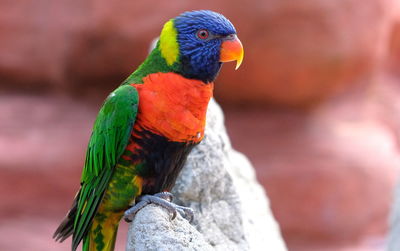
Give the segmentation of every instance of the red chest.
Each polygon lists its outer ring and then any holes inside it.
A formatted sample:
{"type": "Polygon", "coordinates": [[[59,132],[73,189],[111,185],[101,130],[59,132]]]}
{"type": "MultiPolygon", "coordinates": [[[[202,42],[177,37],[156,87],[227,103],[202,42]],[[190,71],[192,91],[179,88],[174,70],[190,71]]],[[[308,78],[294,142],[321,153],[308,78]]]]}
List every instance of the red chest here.
{"type": "Polygon", "coordinates": [[[167,137],[170,141],[185,142],[189,141],[198,142],[204,137],[204,132],[207,108],[208,104],[213,92],[213,83],[205,84],[204,82],[185,78],[175,73],[155,73],[149,75],[143,79],[144,84],[131,84],[138,90],[139,96],[139,107],[135,127],[141,127],[154,133],[160,135],[167,137]]]}

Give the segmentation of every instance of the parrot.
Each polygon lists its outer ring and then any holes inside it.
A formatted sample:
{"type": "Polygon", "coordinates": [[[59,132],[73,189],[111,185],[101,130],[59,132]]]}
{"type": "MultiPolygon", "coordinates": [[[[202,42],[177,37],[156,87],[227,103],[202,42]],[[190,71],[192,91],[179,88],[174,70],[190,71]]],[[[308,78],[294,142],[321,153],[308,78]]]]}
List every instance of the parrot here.
{"type": "Polygon", "coordinates": [[[221,14],[209,10],[185,11],[164,24],[155,47],[139,67],[120,84],[105,100],[96,118],[89,141],[80,182],[80,187],[73,201],[71,208],[54,233],[53,238],[60,243],[72,235],[72,251],[76,250],[82,241],[82,251],[110,251],[114,250],[117,233],[120,220],[124,217],[127,222],[132,221],[139,210],[151,203],[165,208],[171,215],[171,221],[179,214],[189,221],[193,219],[193,209],[172,203],[173,197],[170,192],[190,152],[204,137],[207,106],[213,95],[214,83],[223,63],[236,61],[236,70],[243,62],[244,50],[232,23],[221,14]]]}

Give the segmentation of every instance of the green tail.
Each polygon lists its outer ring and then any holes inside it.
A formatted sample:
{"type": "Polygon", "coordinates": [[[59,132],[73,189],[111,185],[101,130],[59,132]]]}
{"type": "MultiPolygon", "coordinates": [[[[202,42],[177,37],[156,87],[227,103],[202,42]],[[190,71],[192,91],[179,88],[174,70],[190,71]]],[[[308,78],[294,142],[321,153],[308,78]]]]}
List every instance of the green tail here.
{"type": "Polygon", "coordinates": [[[82,251],[114,251],[115,243],[118,230],[119,222],[122,216],[121,214],[106,215],[98,213],[95,217],[89,231],[83,239],[83,246],[82,251]]]}

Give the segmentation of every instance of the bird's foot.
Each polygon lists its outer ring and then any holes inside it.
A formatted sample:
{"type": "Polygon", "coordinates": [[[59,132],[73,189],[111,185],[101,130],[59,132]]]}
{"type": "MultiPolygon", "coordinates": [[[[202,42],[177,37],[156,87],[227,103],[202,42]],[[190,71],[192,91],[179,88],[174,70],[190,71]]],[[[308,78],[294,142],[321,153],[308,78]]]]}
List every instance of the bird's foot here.
{"type": "Polygon", "coordinates": [[[136,204],[125,212],[124,217],[125,221],[132,222],[134,217],[140,209],[144,208],[147,205],[152,203],[163,207],[169,211],[172,215],[171,220],[175,219],[177,212],[184,218],[191,222],[194,217],[194,213],[192,209],[188,207],[179,206],[171,202],[173,198],[172,194],[168,192],[162,192],[152,195],[144,195],[138,198],[138,200],[136,204]]]}

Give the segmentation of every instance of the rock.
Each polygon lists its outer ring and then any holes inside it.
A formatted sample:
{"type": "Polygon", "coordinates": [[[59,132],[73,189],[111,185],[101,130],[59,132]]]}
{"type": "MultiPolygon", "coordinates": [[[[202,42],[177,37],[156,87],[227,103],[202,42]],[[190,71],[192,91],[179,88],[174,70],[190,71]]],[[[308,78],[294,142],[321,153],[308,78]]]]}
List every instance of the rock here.
{"type": "Polygon", "coordinates": [[[232,149],[223,124],[223,115],[219,108],[213,100],[209,106],[206,134],[204,140],[191,153],[185,166],[180,175],[172,192],[176,197],[175,203],[195,209],[195,218],[192,226],[179,216],[173,221],[169,220],[170,215],[164,210],[149,205],[137,215],[130,227],[128,238],[127,250],[160,250],[156,248],[161,246],[163,250],[271,250],[277,251],[286,250],[285,245],[280,235],[279,228],[271,213],[264,191],[256,181],[254,171],[246,158],[241,154],[232,149]]]}
{"type": "Polygon", "coordinates": [[[390,225],[391,227],[388,239],[388,242],[387,251],[396,251],[400,250],[400,182],[397,186],[397,190],[395,194],[395,199],[393,204],[392,211],[390,219],[390,225]]]}
{"type": "MultiPolygon", "coordinates": [[[[400,136],[400,122],[397,117],[392,115],[400,113],[400,101],[399,97],[400,89],[397,78],[393,83],[392,87],[381,100],[383,105],[385,109],[383,112],[386,116],[386,121],[389,127],[392,128],[393,133],[397,140],[397,148],[399,148],[400,136]]],[[[389,221],[390,225],[390,230],[388,235],[387,246],[387,251],[396,251],[400,250],[400,186],[398,168],[395,173],[392,174],[397,181],[397,185],[396,190],[394,194],[391,209],[391,213],[389,221]]]]}
{"type": "Polygon", "coordinates": [[[306,0],[294,1],[287,0],[283,1],[267,1],[257,6],[257,10],[240,7],[246,15],[244,28],[239,29],[239,35],[243,34],[246,53],[242,69],[236,74],[228,74],[222,75],[221,85],[219,94],[223,101],[231,103],[267,103],[293,107],[312,105],[348,88],[364,79],[370,79],[375,68],[383,59],[387,42],[387,33],[390,25],[389,12],[395,1],[379,1],[371,0],[360,2],[356,0],[327,1],[315,0],[306,0]]]}
{"type": "MultiPolygon", "coordinates": [[[[226,103],[267,104],[277,104],[285,106],[303,106],[315,103],[370,76],[380,62],[388,45],[387,34],[390,24],[389,14],[396,0],[366,0],[361,2],[357,0],[328,1],[320,0],[281,0],[255,1],[245,4],[241,1],[184,1],[160,2],[156,0],[141,0],[130,2],[119,0],[111,2],[98,0],[94,1],[84,0],[79,2],[64,0],[56,1],[45,0],[38,4],[33,0],[1,1],[2,13],[0,35],[0,77],[3,81],[2,89],[25,89],[37,91],[49,90],[92,96],[94,88],[100,97],[106,96],[111,87],[120,82],[145,58],[149,41],[158,35],[164,22],[184,11],[194,9],[213,9],[225,14],[235,24],[245,48],[246,54],[243,65],[235,74],[221,74],[216,91],[217,96],[226,103]]],[[[222,71],[227,72],[233,71],[233,65],[226,65],[222,71]]]]}
{"type": "Polygon", "coordinates": [[[196,229],[195,227],[189,224],[190,223],[179,215],[171,222],[169,212],[158,206],[150,205],[139,211],[130,229],[131,233],[134,233],[134,237],[129,237],[131,238],[128,243],[127,250],[172,250],[170,251],[179,250],[213,250],[212,247],[196,229]]]}
{"type": "Polygon", "coordinates": [[[282,233],[290,250],[297,250],[299,242],[309,247],[301,250],[320,250],[312,248],[318,243],[339,251],[341,245],[357,246],[366,239],[369,246],[382,242],[388,230],[387,221],[400,162],[399,152],[400,120],[393,114],[400,114],[399,89],[398,81],[391,87],[384,84],[388,79],[381,79],[373,86],[366,88],[358,88],[352,92],[326,103],[313,111],[303,112],[269,110],[247,111],[245,115],[239,111],[226,111],[228,124],[234,145],[238,145],[254,162],[259,180],[268,192],[273,212],[281,227],[282,233]]]}
{"type": "Polygon", "coordinates": [[[97,108],[91,110],[88,105],[85,106],[78,102],[66,98],[43,96],[36,97],[32,95],[0,95],[0,102],[1,109],[0,116],[0,166],[12,169],[29,169],[34,165],[35,170],[42,169],[50,169],[55,166],[68,169],[72,167],[80,167],[83,162],[87,143],[90,135],[90,131],[94,121],[97,108]],[[28,151],[20,151],[21,145],[28,151]]]}
{"type": "Polygon", "coordinates": [[[391,73],[399,78],[400,78],[400,27],[400,10],[398,19],[394,24],[391,31],[390,38],[389,51],[388,66],[391,73]]]}
{"type": "MultiPolygon", "coordinates": [[[[0,95],[0,196],[4,199],[0,206],[0,219],[27,214],[50,216],[56,214],[57,224],[70,206],[76,192],[78,188],[87,145],[98,108],[94,108],[75,100],[53,96],[15,95],[0,95]],[[16,196],[10,196],[9,191],[15,191],[16,196]]],[[[5,250],[19,250],[6,248],[5,250]]],[[[0,250],[4,249],[0,244],[0,250]]]]}

